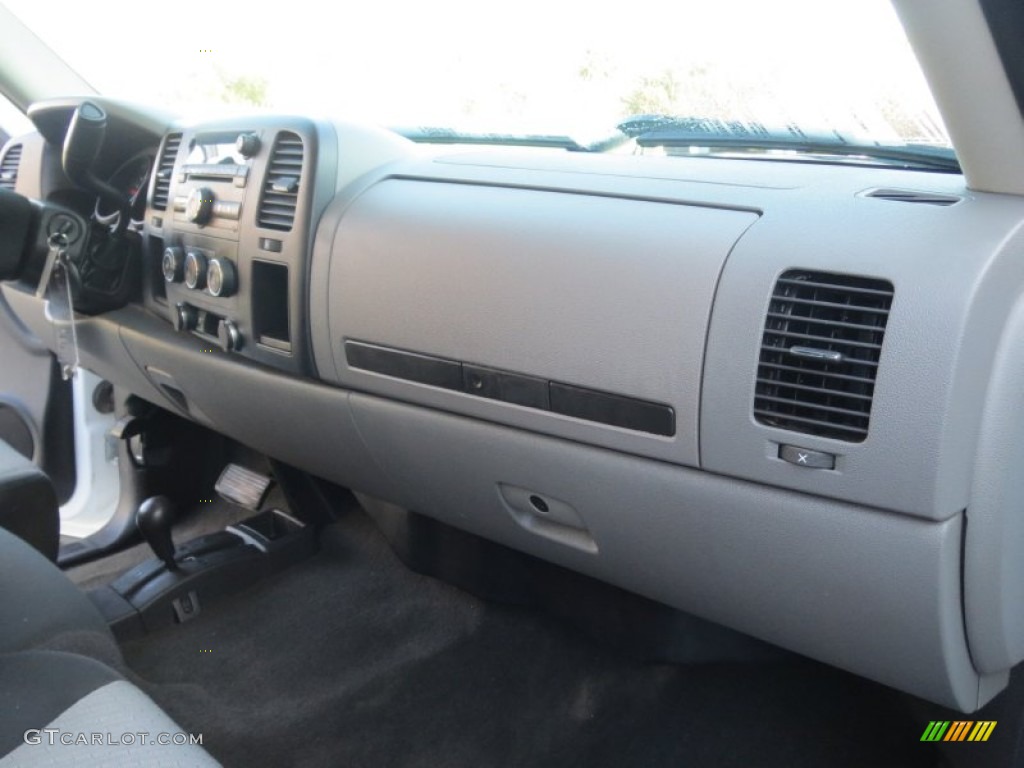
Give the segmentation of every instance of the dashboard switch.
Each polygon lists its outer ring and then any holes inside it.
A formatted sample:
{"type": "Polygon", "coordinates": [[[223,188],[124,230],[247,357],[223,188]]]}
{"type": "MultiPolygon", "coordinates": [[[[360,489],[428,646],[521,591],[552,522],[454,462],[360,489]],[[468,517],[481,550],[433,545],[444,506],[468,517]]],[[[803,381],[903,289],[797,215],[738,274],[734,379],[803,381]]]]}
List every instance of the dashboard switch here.
{"type": "Polygon", "coordinates": [[[195,308],[186,303],[178,303],[174,309],[173,324],[175,330],[181,332],[189,332],[197,327],[197,312],[195,308]]]}
{"type": "Polygon", "coordinates": [[[235,323],[230,320],[222,320],[219,325],[218,330],[218,338],[222,349],[226,352],[238,351],[243,346],[243,339],[240,331],[235,323]]]}
{"type": "Polygon", "coordinates": [[[830,453],[816,451],[791,445],[780,445],[778,455],[780,459],[796,466],[811,469],[835,469],[835,455],[830,453]]]}

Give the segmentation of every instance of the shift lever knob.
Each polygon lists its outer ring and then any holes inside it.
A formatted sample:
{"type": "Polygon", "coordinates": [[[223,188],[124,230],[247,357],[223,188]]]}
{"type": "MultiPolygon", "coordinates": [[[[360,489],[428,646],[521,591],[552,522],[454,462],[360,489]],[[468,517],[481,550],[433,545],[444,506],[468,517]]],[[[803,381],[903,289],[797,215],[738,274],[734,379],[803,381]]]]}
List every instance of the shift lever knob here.
{"type": "Polygon", "coordinates": [[[137,528],[158,558],[162,560],[170,571],[178,570],[178,566],[175,560],[175,547],[171,537],[171,531],[174,518],[174,508],[170,499],[165,496],[156,496],[144,500],[138,509],[135,516],[137,528]]]}

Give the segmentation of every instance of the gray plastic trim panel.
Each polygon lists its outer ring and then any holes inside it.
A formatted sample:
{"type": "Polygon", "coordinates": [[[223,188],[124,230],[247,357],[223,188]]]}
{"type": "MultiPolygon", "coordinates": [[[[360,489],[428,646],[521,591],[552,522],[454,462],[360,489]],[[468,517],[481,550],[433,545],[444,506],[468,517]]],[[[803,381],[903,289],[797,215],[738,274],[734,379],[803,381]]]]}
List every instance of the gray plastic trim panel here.
{"type": "Polygon", "coordinates": [[[1022,299],[1014,309],[1000,343],[995,363],[991,370],[986,409],[982,423],[970,507],[967,511],[964,563],[965,617],[972,656],[979,671],[994,671],[1019,663],[1024,657],[1024,479],[1024,374],[1024,303],[1022,299]]]}
{"type": "Polygon", "coordinates": [[[1005,684],[1005,671],[982,681],[974,670],[968,655],[961,610],[960,555],[962,516],[930,522],[770,488],[366,396],[353,393],[350,399],[355,422],[377,462],[390,476],[388,500],[779,645],[939,703],[970,712],[1005,684]],[[586,551],[530,532],[508,514],[501,490],[510,485],[569,506],[594,544],[586,551]]]}
{"type": "Polygon", "coordinates": [[[976,445],[990,370],[1003,326],[1024,285],[1024,241],[1019,228],[1024,215],[1024,202],[1006,197],[975,195],[952,207],[903,205],[852,195],[844,200],[821,205],[797,195],[772,207],[732,251],[720,278],[707,343],[701,416],[701,466],[709,471],[936,520],[949,518],[968,508],[976,445]],[[895,288],[874,386],[870,430],[864,442],[855,443],[785,430],[756,422],[752,413],[763,327],[774,285],[781,274],[795,268],[889,280],[895,288]],[[779,446],[785,444],[836,455],[834,471],[810,471],[778,459],[779,446]]]}
{"type": "MultiPolygon", "coordinates": [[[[329,214],[318,235],[317,260],[330,259],[328,298],[324,311],[336,383],[355,389],[693,466],[699,463],[697,425],[705,335],[719,273],[733,243],[758,219],[755,213],[576,193],[572,194],[492,186],[385,179],[348,203],[343,217],[329,214]],[[343,353],[346,340],[362,340],[431,357],[459,361],[672,407],[675,414],[675,435],[666,437],[383,376],[349,366],[343,353]]],[[[320,351],[316,352],[321,375],[325,374],[320,351]]]]}

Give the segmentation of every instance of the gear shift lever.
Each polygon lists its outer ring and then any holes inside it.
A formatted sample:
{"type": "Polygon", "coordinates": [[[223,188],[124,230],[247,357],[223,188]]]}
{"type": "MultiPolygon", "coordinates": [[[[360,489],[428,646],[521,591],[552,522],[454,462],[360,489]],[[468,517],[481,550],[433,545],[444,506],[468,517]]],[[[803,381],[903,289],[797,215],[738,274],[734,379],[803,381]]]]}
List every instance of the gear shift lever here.
{"type": "Polygon", "coordinates": [[[174,508],[170,499],[165,496],[156,496],[144,500],[137,510],[135,518],[137,527],[140,532],[157,557],[162,560],[170,571],[178,571],[178,566],[175,560],[175,546],[171,537],[171,530],[174,517],[174,508]]]}

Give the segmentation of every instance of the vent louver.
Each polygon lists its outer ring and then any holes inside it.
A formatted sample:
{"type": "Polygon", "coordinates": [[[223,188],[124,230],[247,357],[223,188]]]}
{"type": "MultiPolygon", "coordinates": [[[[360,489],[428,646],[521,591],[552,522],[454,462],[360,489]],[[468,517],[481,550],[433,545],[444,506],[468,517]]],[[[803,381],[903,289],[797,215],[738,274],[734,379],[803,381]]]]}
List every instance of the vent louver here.
{"type": "Polygon", "coordinates": [[[270,158],[262,191],[262,196],[257,215],[258,226],[281,231],[291,231],[296,211],[303,164],[303,140],[293,132],[282,132],[277,135],[270,158]]]}
{"type": "Polygon", "coordinates": [[[0,188],[5,188],[11,190],[15,189],[22,152],[22,144],[14,144],[9,147],[0,162],[0,188]]]}
{"type": "Polygon", "coordinates": [[[763,424],[793,431],[857,442],[867,437],[875,382],[886,324],[893,297],[893,285],[885,280],[792,269],[781,275],[776,284],[764,327],[754,402],[754,417],[763,424]]]}
{"type": "Polygon", "coordinates": [[[182,134],[169,134],[166,138],[156,169],[152,205],[154,209],[165,210],[168,203],[170,186],[173,175],[175,162],[182,138],[182,134]]]}
{"type": "Polygon", "coordinates": [[[873,190],[866,195],[869,197],[898,202],[912,203],[946,207],[956,204],[962,199],[956,196],[910,190],[885,188],[873,190]]]}

